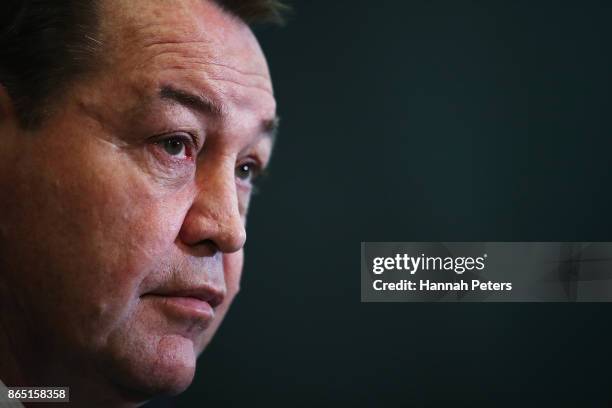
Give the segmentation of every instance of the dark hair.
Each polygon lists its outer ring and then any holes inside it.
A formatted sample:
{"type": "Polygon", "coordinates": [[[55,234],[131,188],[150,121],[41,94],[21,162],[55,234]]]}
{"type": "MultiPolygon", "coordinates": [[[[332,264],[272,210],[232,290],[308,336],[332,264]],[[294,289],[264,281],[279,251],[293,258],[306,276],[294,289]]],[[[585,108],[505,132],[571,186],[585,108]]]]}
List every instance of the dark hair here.
{"type": "Polygon", "coordinates": [[[213,0],[218,4],[231,13],[237,16],[248,24],[267,23],[273,23],[280,24],[284,23],[284,14],[290,9],[279,0],[213,0]]]}
{"type": "MultiPolygon", "coordinates": [[[[36,127],[47,116],[51,101],[60,97],[62,93],[71,82],[90,71],[96,60],[96,53],[100,48],[100,43],[96,40],[99,19],[97,3],[104,0],[0,0],[0,84],[4,86],[13,100],[21,125],[26,128],[36,127]]],[[[249,24],[264,22],[282,22],[282,14],[285,8],[278,0],[213,0],[227,11],[249,24]]]]}

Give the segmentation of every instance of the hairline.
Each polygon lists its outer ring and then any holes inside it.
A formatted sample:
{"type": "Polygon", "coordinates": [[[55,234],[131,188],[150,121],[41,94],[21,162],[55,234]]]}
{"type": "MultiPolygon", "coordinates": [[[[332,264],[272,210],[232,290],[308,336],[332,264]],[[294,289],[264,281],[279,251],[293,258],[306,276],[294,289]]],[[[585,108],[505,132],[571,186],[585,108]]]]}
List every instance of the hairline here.
{"type": "MultiPolygon", "coordinates": [[[[104,66],[103,20],[102,5],[105,0],[81,1],[76,0],[56,9],[63,20],[57,20],[62,35],[69,39],[61,44],[59,37],[48,43],[54,46],[46,49],[41,45],[33,45],[32,50],[39,51],[44,65],[43,69],[26,73],[19,69],[20,64],[27,64],[33,60],[27,53],[14,53],[15,64],[0,65],[0,70],[2,74],[0,86],[5,86],[14,102],[21,128],[35,130],[44,124],[56,111],[73,86],[91,75],[95,75],[104,66]],[[62,56],[50,51],[55,46],[62,56]]],[[[202,0],[216,5],[224,13],[251,27],[259,22],[272,22],[281,23],[280,16],[284,7],[276,0],[262,0],[245,7],[239,0],[202,0]],[[247,13],[252,8],[259,12],[253,17],[247,13]],[[266,13],[260,11],[268,9],[266,13]],[[240,13],[245,10],[246,15],[240,13]]],[[[37,12],[28,9],[29,5],[24,5],[13,24],[19,24],[19,18],[24,13],[44,19],[46,15],[29,14],[37,12]]],[[[25,36],[20,32],[14,37],[7,37],[7,44],[15,44],[25,36]]],[[[42,44],[42,33],[34,37],[35,44],[42,44]]]]}

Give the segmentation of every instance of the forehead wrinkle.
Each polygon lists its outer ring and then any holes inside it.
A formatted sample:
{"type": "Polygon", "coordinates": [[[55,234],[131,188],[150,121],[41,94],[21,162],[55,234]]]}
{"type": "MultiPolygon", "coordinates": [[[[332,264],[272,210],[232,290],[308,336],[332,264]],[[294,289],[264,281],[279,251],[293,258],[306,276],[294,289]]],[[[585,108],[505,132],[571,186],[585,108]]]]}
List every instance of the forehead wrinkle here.
{"type": "MultiPolygon", "coordinates": [[[[232,54],[239,51],[246,44],[242,43],[237,48],[228,44],[228,40],[218,34],[212,36],[209,31],[202,28],[199,21],[194,22],[193,27],[189,25],[182,30],[174,28],[168,30],[168,20],[141,25],[135,27],[133,38],[138,43],[136,49],[143,50],[162,48],[161,52],[153,51],[158,55],[177,53],[192,57],[199,57],[203,54],[208,56],[212,60],[220,60],[232,54]],[[221,48],[225,51],[220,52],[221,48]]],[[[227,68],[246,75],[259,76],[265,79],[269,79],[269,74],[266,63],[263,70],[259,72],[243,70],[231,64],[220,61],[210,61],[211,65],[227,68]]],[[[256,39],[253,45],[258,46],[256,39]]]]}
{"type": "Polygon", "coordinates": [[[268,95],[273,96],[273,90],[271,80],[256,76],[251,76],[227,69],[222,67],[219,70],[217,65],[208,62],[196,61],[179,61],[173,59],[167,62],[167,66],[162,66],[161,69],[169,71],[187,71],[188,76],[192,79],[198,79],[202,85],[207,85],[223,94],[224,88],[220,83],[224,82],[246,88],[250,88],[264,92],[268,95]]]}
{"type": "Polygon", "coordinates": [[[196,76],[205,75],[212,80],[225,81],[239,85],[256,87],[272,94],[272,86],[267,64],[259,46],[249,27],[239,22],[213,2],[197,0],[189,0],[172,7],[171,13],[167,1],[154,2],[150,13],[131,7],[115,21],[120,32],[110,30],[114,37],[119,36],[123,51],[118,62],[128,69],[145,73],[155,68],[185,70],[192,67],[196,76]],[[195,2],[202,6],[193,8],[195,2]],[[249,57],[244,59],[245,51],[249,57]],[[239,41],[238,35],[244,37],[239,41]]]}
{"type": "MultiPolygon", "coordinates": [[[[128,81],[143,80],[147,83],[139,91],[155,96],[163,84],[170,83],[195,93],[203,93],[227,106],[239,106],[271,115],[273,102],[268,105],[267,95],[262,107],[261,97],[256,92],[261,91],[273,97],[273,90],[266,61],[256,40],[248,26],[241,24],[213,4],[193,9],[186,7],[194,5],[195,1],[185,1],[184,6],[170,7],[171,1],[151,2],[157,5],[152,9],[141,10],[130,6],[128,13],[119,16],[116,21],[118,30],[110,30],[118,40],[122,50],[118,62],[122,68],[131,72],[127,77],[128,81]],[[240,88],[258,90],[244,93],[240,88]]],[[[118,10],[128,3],[117,3],[122,5],[118,10]]]]}
{"type": "MultiPolygon", "coordinates": [[[[196,63],[194,64],[209,65],[215,67],[227,69],[241,75],[252,77],[258,77],[266,81],[270,80],[269,74],[247,71],[233,66],[228,64],[224,64],[219,62],[209,61],[200,61],[201,57],[195,57],[185,56],[185,59],[189,62],[196,63]]],[[[169,54],[182,55],[182,53],[178,51],[169,51],[171,50],[157,54],[156,56],[168,55],[169,54]]]]}
{"type": "Polygon", "coordinates": [[[201,39],[201,40],[177,39],[168,39],[154,38],[149,41],[145,41],[142,48],[150,48],[155,46],[172,45],[180,44],[191,45],[207,45],[212,43],[214,41],[201,39]]]}
{"type": "Polygon", "coordinates": [[[210,80],[214,81],[225,82],[237,85],[242,87],[254,89],[262,91],[266,93],[267,94],[272,95],[272,91],[269,88],[252,84],[246,84],[239,81],[234,80],[225,78],[223,78],[208,76],[207,79],[210,80]]]}
{"type": "MultiPolygon", "coordinates": [[[[135,64],[135,68],[140,71],[144,71],[152,66],[156,66],[162,69],[187,70],[193,70],[195,74],[201,75],[206,79],[229,82],[243,86],[250,86],[272,94],[271,79],[265,63],[263,64],[264,70],[259,72],[249,70],[249,67],[239,68],[233,64],[218,60],[222,58],[215,58],[209,47],[205,45],[197,45],[195,49],[187,44],[181,43],[165,42],[149,46],[150,54],[141,61],[135,64]]],[[[197,40],[196,44],[205,44],[197,40]]]]}
{"type": "MultiPolygon", "coordinates": [[[[139,65],[143,68],[153,60],[160,57],[168,57],[175,56],[179,57],[187,63],[192,64],[206,66],[210,66],[214,69],[216,67],[215,72],[221,72],[226,69],[235,73],[236,74],[247,77],[255,77],[267,82],[271,81],[269,75],[263,73],[253,72],[237,68],[231,65],[204,59],[202,56],[191,56],[179,50],[165,50],[155,54],[155,55],[149,57],[139,65]]],[[[175,67],[181,67],[180,62],[173,58],[171,62],[178,65],[175,67]]]]}
{"type": "Polygon", "coordinates": [[[210,11],[195,6],[204,4],[205,0],[195,1],[180,0],[170,1],[157,1],[151,0],[127,2],[123,0],[108,0],[101,3],[101,14],[108,18],[103,19],[103,30],[111,39],[117,39],[122,43],[127,39],[134,40],[143,44],[143,40],[159,38],[165,36],[179,38],[209,38],[202,28],[202,17],[206,15],[209,19],[212,17],[210,11]]]}

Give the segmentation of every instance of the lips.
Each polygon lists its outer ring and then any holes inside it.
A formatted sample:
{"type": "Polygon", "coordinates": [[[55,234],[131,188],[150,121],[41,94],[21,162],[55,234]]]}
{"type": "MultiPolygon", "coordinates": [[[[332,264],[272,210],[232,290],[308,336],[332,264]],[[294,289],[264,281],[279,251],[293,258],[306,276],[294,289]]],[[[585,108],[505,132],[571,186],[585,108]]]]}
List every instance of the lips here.
{"type": "Polygon", "coordinates": [[[142,296],[142,298],[153,301],[169,312],[172,315],[180,318],[191,319],[195,318],[203,321],[210,322],[214,317],[214,309],[222,303],[226,292],[208,285],[203,285],[196,287],[191,287],[177,288],[170,286],[153,291],[142,296]]]}
{"type": "Polygon", "coordinates": [[[225,296],[225,291],[204,284],[203,286],[179,289],[169,288],[164,288],[148,293],[151,295],[162,296],[172,298],[188,298],[208,303],[213,308],[215,308],[221,304],[225,296]]]}

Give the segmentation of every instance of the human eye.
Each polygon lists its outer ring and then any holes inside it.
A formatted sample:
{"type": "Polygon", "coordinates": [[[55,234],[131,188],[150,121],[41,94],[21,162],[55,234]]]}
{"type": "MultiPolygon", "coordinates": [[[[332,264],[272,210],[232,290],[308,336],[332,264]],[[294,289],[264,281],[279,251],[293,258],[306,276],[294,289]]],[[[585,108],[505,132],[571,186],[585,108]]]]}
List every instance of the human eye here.
{"type": "Polygon", "coordinates": [[[251,187],[255,180],[262,172],[262,165],[257,160],[253,159],[248,159],[241,162],[236,166],[235,172],[236,178],[241,184],[245,184],[251,187]]]}
{"type": "Polygon", "coordinates": [[[180,157],[187,157],[187,149],[185,144],[183,140],[175,137],[173,138],[169,138],[162,141],[158,142],[165,151],[167,153],[171,156],[180,157]]]}
{"type": "Polygon", "coordinates": [[[195,154],[196,148],[192,137],[186,134],[173,134],[164,136],[156,140],[154,143],[161,153],[162,153],[173,160],[184,160],[193,159],[195,154]]]}

